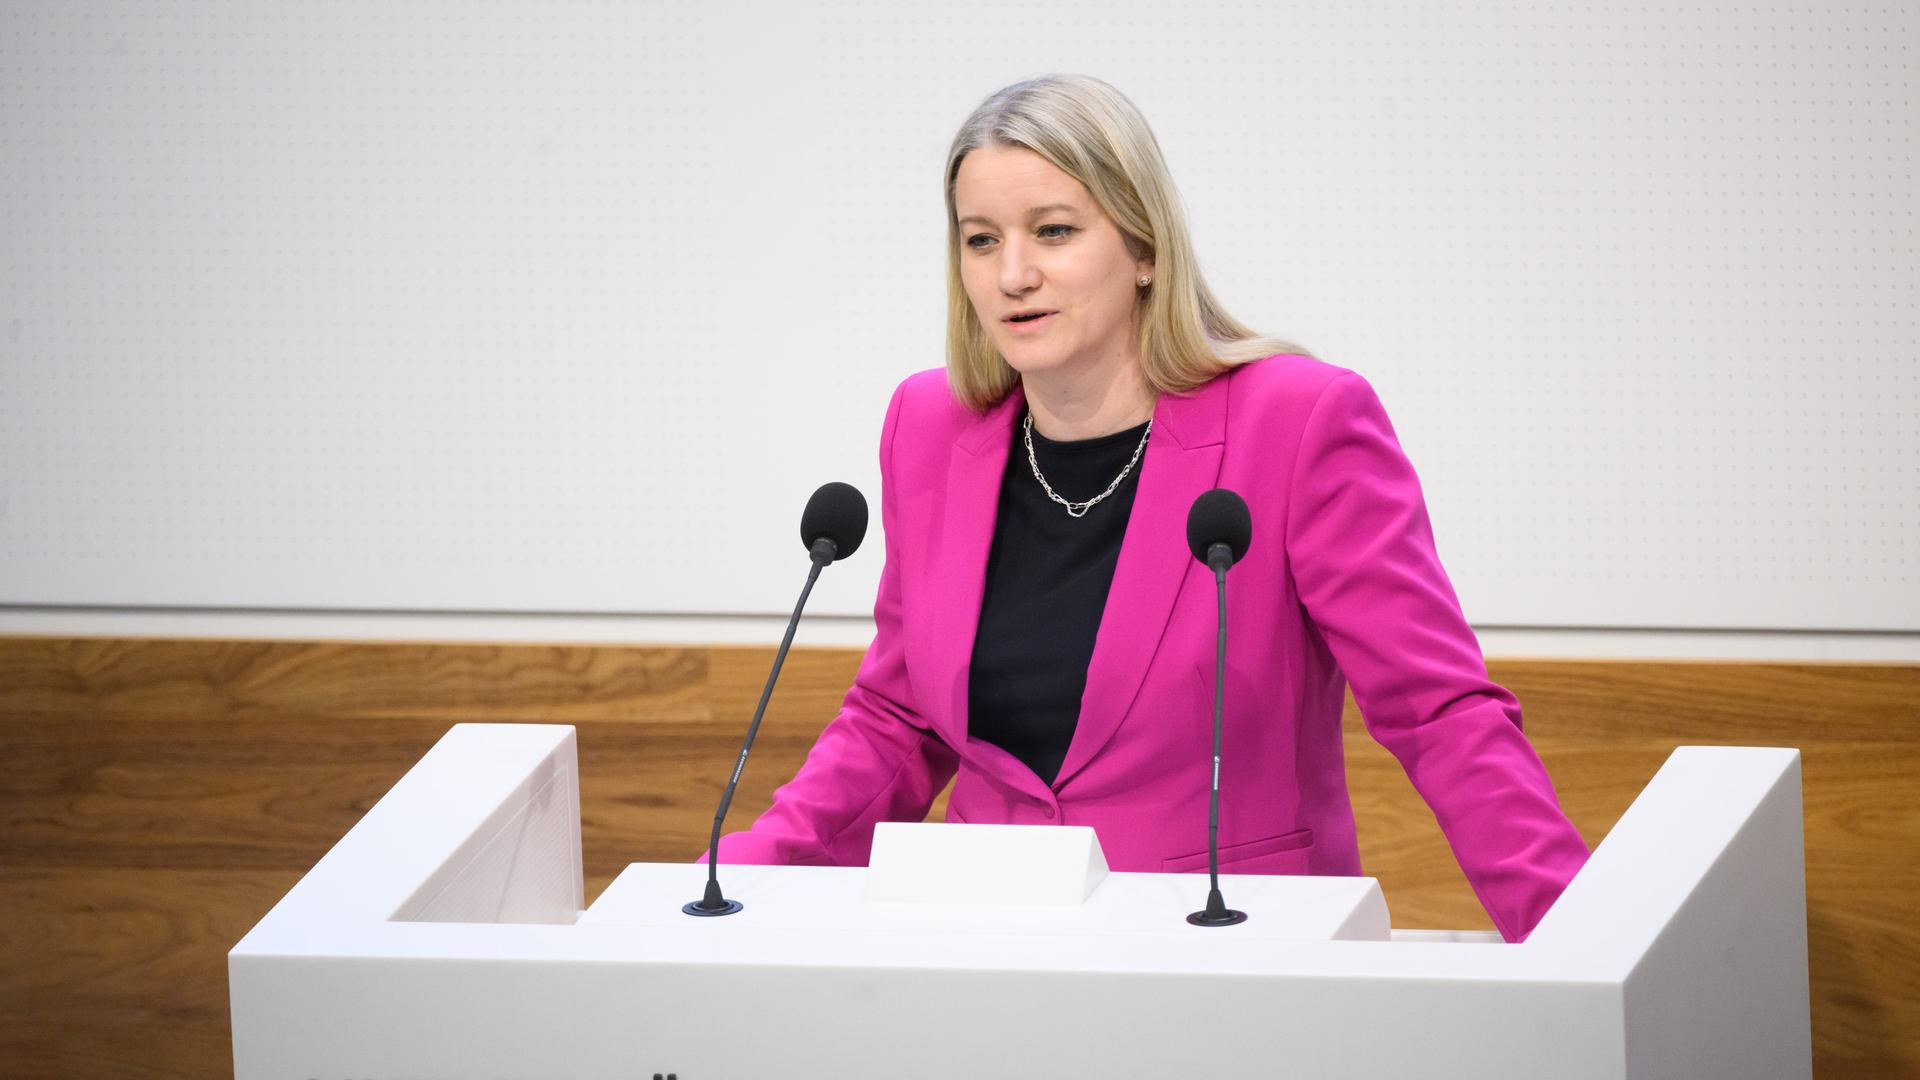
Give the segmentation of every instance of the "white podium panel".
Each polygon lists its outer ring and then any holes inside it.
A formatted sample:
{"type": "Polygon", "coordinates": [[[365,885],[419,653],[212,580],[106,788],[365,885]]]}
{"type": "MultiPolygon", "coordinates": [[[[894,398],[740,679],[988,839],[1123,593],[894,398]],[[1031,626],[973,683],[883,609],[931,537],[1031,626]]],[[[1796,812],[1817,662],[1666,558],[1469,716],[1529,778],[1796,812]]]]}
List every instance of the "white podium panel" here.
{"type": "MultiPolygon", "coordinates": [[[[694,919],[678,908],[702,895],[704,865],[635,863],[583,912],[573,729],[546,725],[458,725],[230,953],[235,1073],[244,1078],[408,1076],[630,1078],[673,1072],[683,1080],[777,1077],[1185,1076],[1688,1078],[1810,1076],[1799,758],[1793,749],[1683,747],[1677,750],[1525,944],[1486,943],[1483,935],[1388,930],[1386,905],[1373,878],[1222,876],[1223,893],[1251,918],[1237,927],[1195,928],[1183,920],[1205,900],[1206,876],[1094,872],[1097,845],[1038,874],[1088,882],[1080,902],[1026,903],[997,884],[971,899],[928,900],[930,832],[898,831],[908,855],[868,868],[722,866],[722,888],[746,907],[736,916],[694,919]],[[895,900],[869,897],[869,881],[892,874],[895,900]]],[[[1045,837],[1029,853],[1045,864],[1045,837]]]]}
{"type": "Polygon", "coordinates": [[[903,903],[990,904],[1028,906],[1077,906],[1084,903],[1110,872],[1092,827],[908,822],[883,822],[876,824],[864,881],[864,897],[871,901],[903,903]]]}

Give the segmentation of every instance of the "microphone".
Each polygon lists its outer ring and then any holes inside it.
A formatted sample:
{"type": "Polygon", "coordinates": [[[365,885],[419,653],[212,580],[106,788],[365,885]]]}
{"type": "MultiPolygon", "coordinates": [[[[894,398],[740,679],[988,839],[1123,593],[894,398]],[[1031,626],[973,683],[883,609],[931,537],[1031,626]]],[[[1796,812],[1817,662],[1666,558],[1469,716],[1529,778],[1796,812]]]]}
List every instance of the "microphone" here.
{"type": "Polygon", "coordinates": [[[1213,722],[1213,748],[1209,813],[1209,859],[1210,891],[1205,909],[1188,915],[1187,922],[1200,926],[1227,926],[1247,921],[1246,913],[1226,908],[1218,883],[1219,780],[1221,753],[1224,679],[1227,643],[1226,572],[1245,555],[1251,540],[1251,516],[1244,499],[1228,489],[1215,488],[1200,495],[1191,506],[1187,524],[1188,546],[1194,557],[1212,570],[1216,579],[1218,621],[1213,722]]]}
{"type": "Polygon", "coordinates": [[[1191,506],[1187,524],[1188,545],[1195,558],[1221,574],[1245,555],[1251,540],[1251,522],[1249,509],[1243,499],[1231,490],[1217,487],[1204,493],[1191,506]]]}
{"type": "Polygon", "coordinates": [[[864,538],[869,520],[867,501],[855,487],[835,481],[818,488],[806,504],[801,523],[801,538],[809,553],[811,567],[778,650],[729,781],[714,817],[708,859],[708,879],[703,899],[682,905],[686,915],[708,917],[728,915],[743,910],[741,902],[724,898],[717,880],[717,853],[722,826],[806,602],[822,568],[855,552],[864,538]]]}
{"type": "Polygon", "coordinates": [[[867,501],[858,489],[846,483],[830,482],[817,489],[804,508],[800,529],[802,540],[816,564],[823,565],[852,555],[863,541],[869,519],[867,501]]]}

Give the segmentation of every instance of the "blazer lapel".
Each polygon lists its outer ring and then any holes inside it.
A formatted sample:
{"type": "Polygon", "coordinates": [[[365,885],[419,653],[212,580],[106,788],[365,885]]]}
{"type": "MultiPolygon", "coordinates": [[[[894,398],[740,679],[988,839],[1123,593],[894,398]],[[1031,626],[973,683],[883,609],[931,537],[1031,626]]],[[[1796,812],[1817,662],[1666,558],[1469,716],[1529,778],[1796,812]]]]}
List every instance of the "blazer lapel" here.
{"type": "MultiPolygon", "coordinates": [[[[1095,641],[1076,729],[1054,784],[1056,791],[1096,756],[1115,735],[1139,691],[1194,561],[1184,539],[1187,514],[1194,498],[1217,484],[1224,450],[1228,377],[1223,375],[1184,395],[1161,394],[1156,403],[1153,429],[1140,468],[1139,484],[1095,641]]],[[[977,618],[981,576],[974,573],[973,613],[977,618]]],[[[1004,439],[998,467],[1005,468],[1004,439]]]]}
{"type": "Polygon", "coordinates": [[[1007,398],[965,425],[951,448],[943,505],[929,541],[935,547],[928,565],[938,568],[931,612],[926,613],[932,638],[930,647],[937,659],[932,684],[939,695],[938,708],[931,710],[934,724],[950,745],[966,753],[969,723],[968,679],[984,589],[986,568],[996,524],[999,495],[1009,453],[1012,424],[1024,401],[1023,391],[1017,384],[1007,398]]]}

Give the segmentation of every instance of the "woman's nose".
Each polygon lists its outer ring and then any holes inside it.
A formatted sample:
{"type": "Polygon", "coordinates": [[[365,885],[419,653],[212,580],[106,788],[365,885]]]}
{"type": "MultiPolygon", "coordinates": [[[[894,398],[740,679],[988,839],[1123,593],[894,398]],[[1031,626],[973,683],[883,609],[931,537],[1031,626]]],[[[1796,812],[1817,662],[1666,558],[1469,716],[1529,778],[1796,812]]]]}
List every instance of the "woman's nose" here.
{"type": "Polygon", "coordinates": [[[999,283],[1004,293],[1015,295],[1029,290],[1038,283],[1039,274],[1038,267],[1018,243],[1009,243],[1003,247],[999,264],[999,283]]]}

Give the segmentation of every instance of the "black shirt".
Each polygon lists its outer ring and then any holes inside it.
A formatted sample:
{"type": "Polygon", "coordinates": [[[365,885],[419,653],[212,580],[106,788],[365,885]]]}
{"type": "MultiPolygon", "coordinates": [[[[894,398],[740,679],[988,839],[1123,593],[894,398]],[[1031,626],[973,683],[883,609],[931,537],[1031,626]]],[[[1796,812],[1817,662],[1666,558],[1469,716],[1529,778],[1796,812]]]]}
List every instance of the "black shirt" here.
{"type": "MultiPolygon", "coordinates": [[[[1077,722],[1093,648],[1146,454],[1114,491],[1079,519],[1048,497],[1033,474],[1023,442],[1025,411],[1013,426],[1011,450],[1003,480],[969,679],[969,734],[1004,748],[1051,785],[1061,766],[1077,722]]],[[[1034,455],[1042,474],[1062,498],[1079,503],[1100,494],[1128,464],[1148,427],[1144,423],[1126,431],[1091,439],[1056,443],[1033,430],[1034,455]]]]}

